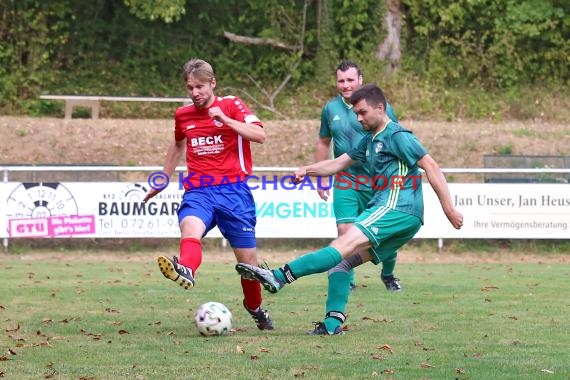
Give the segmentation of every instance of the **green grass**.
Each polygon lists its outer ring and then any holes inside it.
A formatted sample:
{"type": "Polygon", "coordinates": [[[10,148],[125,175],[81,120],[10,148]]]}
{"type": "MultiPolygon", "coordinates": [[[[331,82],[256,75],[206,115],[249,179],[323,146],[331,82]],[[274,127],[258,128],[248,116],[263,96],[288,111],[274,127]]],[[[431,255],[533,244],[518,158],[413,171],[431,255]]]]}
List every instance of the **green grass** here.
{"type": "Polygon", "coordinates": [[[196,289],[185,291],[162,277],[151,257],[134,260],[75,259],[30,259],[25,256],[9,254],[0,257],[0,346],[0,377],[11,379],[45,378],[64,379],[174,379],[201,378],[238,379],[465,379],[570,379],[569,345],[570,266],[566,264],[502,263],[458,264],[426,263],[398,264],[396,270],[406,290],[396,294],[386,292],[379,282],[377,266],[365,265],[357,272],[358,289],[352,296],[348,309],[347,332],[345,336],[317,337],[304,335],[313,322],[322,319],[326,294],[326,276],[322,274],[303,278],[275,295],[263,294],[276,326],[273,332],[259,332],[241,306],[239,279],[233,268],[233,256],[229,251],[227,263],[204,261],[200,270],[196,289]],[[212,300],[226,304],[233,311],[235,332],[231,336],[208,338],[199,336],[193,324],[194,312],[201,303],[212,300]]]}

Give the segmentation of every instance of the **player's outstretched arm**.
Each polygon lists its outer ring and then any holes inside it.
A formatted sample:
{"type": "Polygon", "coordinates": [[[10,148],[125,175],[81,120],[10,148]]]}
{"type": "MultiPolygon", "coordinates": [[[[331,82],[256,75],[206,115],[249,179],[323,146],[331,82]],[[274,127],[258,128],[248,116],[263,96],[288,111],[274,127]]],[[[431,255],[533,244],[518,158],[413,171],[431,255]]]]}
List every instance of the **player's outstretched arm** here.
{"type": "MultiPolygon", "coordinates": [[[[173,174],[184,152],[186,140],[185,139],[177,141],[178,140],[173,139],[167,151],[165,163],[163,167],[163,171],[169,178],[173,174]]],[[[143,202],[145,202],[152,198],[163,190],[163,188],[159,189],[151,188],[144,197],[143,202]]]]}
{"type": "MultiPolygon", "coordinates": [[[[330,152],[331,138],[327,138],[319,137],[317,140],[316,147],[315,162],[319,162],[324,160],[330,157],[330,152]]],[[[322,185],[317,188],[317,192],[320,198],[327,201],[330,194],[328,179],[324,179],[322,185]]]]}
{"type": "Polygon", "coordinates": [[[352,165],[357,161],[351,159],[349,155],[345,153],[335,159],[331,160],[325,160],[318,162],[312,164],[307,166],[301,167],[294,172],[294,182],[301,182],[305,176],[310,176],[314,177],[319,176],[328,176],[335,174],[348,167],[352,165]]]}
{"type": "Polygon", "coordinates": [[[436,161],[428,154],[426,154],[417,162],[418,166],[424,170],[430,184],[438,197],[443,210],[446,216],[453,226],[454,228],[459,229],[463,226],[463,216],[454,206],[449,191],[448,185],[444,175],[436,161]]]}

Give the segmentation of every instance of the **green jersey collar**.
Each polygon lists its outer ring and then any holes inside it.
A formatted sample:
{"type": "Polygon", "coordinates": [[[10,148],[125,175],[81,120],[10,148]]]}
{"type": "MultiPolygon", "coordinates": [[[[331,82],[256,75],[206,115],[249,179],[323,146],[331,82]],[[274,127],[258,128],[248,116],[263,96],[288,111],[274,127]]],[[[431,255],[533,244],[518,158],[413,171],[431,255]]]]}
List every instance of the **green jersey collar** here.
{"type": "Polygon", "coordinates": [[[372,139],[374,140],[376,137],[377,136],[385,130],[390,122],[392,121],[389,119],[381,130],[380,130],[374,135],[372,139]]]}
{"type": "Polygon", "coordinates": [[[346,107],[348,109],[352,109],[353,107],[353,105],[347,102],[345,98],[341,95],[338,96],[341,98],[341,99],[343,103],[346,107]]]}

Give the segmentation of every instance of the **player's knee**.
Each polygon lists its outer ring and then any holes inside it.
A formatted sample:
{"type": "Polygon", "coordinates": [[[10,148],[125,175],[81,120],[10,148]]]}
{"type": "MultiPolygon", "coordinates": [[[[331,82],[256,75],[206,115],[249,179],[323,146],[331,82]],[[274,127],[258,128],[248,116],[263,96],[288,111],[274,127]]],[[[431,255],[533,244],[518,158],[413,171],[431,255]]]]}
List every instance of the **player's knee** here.
{"type": "Polygon", "coordinates": [[[346,260],[342,260],[341,262],[334,267],[328,271],[328,276],[332,275],[334,273],[344,272],[347,273],[352,269],[351,264],[346,260]]]}

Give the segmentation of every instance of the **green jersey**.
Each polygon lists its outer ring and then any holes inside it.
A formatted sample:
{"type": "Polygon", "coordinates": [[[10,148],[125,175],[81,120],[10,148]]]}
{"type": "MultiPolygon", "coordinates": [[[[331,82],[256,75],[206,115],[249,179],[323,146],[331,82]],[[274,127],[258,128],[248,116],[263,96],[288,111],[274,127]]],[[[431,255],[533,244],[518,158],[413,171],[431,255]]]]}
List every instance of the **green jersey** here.
{"type": "MultiPolygon", "coordinates": [[[[364,136],[370,134],[363,129],[361,125],[352,109],[352,105],[347,103],[340,94],[324,106],[321,115],[321,121],[319,133],[319,137],[324,138],[332,138],[333,146],[333,154],[334,158],[346,153],[358,145],[364,136]]],[[[366,167],[360,163],[356,163],[345,171],[347,177],[354,182],[356,176],[368,176],[368,172],[366,167]]],[[[396,116],[391,106],[387,103],[386,111],[391,120],[397,121],[396,116]]],[[[362,184],[361,187],[371,186],[368,184],[362,184]]]]}
{"type": "Polygon", "coordinates": [[[383,206],[419,217],[423,221],[423,199],[421,175],[416,162],[428,153],[412,132],[404,128],[396,122],[389,121],[384,128],[373,136],[369,134],[363,138],[357,147],[347,153],[354,160],[359,161],[367,169],[370,176],[370,181],[374,194],[368,206],[383,206]]]}

